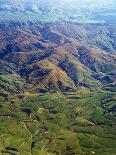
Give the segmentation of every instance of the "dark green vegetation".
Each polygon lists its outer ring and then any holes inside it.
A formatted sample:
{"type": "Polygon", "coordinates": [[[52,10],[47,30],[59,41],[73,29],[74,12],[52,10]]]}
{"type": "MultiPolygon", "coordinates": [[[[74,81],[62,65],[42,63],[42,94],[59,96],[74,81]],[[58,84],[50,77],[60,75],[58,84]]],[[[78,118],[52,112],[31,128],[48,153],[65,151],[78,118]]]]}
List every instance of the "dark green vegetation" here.
{"type": "Polygon", "coordinates": [[[91,92],[86,89],[81,89],[74,93],[67,93],[63,94],[59,93],[52,94],[48,93],[44,95],[40,94],[30,94],[28,93],[11,96],[0,97],[0,150],[3,155],[9,154],[14,155],[49,155],[74,155],[93,155],[91,154],[100,155],[98,154],[107,155],[115,155],[116,151],[116,131],[115,133],[116,125],[116,120],[115,116],[116,108],[116,93],[111,93],[107,92],[97,93],[91,92]]]}

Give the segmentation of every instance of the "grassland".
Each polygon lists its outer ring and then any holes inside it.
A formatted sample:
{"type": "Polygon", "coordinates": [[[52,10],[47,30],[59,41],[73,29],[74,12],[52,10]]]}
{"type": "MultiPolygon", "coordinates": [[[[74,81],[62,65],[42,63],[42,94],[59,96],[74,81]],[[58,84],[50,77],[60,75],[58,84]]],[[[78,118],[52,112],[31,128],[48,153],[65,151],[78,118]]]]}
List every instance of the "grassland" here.
{"type": "Polygon", "coordinates": [[[9,95],[5,97],[0,97],[0,154],[7,155],[33,155],[70,155],[89,155],[93,154],[98,155],[100,154],[105,155],[115,155],[116,149],[116,134],[115,130],[116,126],[116,119],[115,115],[116,107],[116,93],[106,92],[91,92],[86,89],[81,89],[77,92],[67,93],[61,93],[31,94],[29,93],[13,95],[9,95]]]}

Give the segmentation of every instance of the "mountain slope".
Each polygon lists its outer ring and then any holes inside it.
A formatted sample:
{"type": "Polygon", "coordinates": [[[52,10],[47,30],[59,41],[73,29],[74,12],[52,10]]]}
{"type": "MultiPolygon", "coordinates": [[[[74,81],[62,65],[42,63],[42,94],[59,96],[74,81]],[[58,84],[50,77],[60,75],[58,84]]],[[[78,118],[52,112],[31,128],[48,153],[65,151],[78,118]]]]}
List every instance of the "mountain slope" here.
{"type": "MultiPolygon", "coordinates": [[[[69,30],[65,32],[63,27],[70,27],[70,23],[63,26],[63,24],[59,25],[61,29],[59,31],[57,23],[52,25],[50,24],[46,24],[44,25],[36,23],[10,23],[8,27],[8,25],[1,26],[0,35],[1,44],[0,47],[0,58],[6,65],[0,69],[1,74],[4,75],[7,70],[9,70],[8,74],[12,77],[12,76],[16,75],[24,81],[24,83],[28,83],[27,87],[27,91],[36,92],[61,91],[75,90],[79,87],[84,87],[88,88],[92,90],[97,89],[109,89],[115,90],[115,86],[116,82],[115,80],[116,62],[116,57],[115,52],[111,53],[107,53],[104,48],[99,49],[95,43],[91,42],[92,38],[85,33],[89,33],[91,26],[88,28],[85,26],[76,25],[78,32],[77,30],[75,34],[73,31],[68,34],[69,30]],[[81,35],[81,39],[75,38],[76,33],[81,35]],[[88,42],[84,36],[85,34],[90,39],[88,44],[88,42]],[[9,69],[9,65],[12,64],[9,69]]],[[[104,29],[107,38],[107,29],[105,30],[101,25],[99,29],[104,29]]]]}

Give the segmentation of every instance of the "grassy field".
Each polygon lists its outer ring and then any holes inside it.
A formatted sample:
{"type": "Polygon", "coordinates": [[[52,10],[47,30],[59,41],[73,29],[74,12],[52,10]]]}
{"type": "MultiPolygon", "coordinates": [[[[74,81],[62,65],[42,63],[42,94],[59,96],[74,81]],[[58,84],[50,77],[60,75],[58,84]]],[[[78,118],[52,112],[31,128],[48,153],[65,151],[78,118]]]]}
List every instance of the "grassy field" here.
{"type": "Polygon", "coordinates": [[[5,97],[0,97],[0,154],[9,155],[58,155],[89,155],[93,154],[98,155],[100,154],[105,155],[115,155],[116,151],[116,134],[115,130],[116,126],[116,119],[115,115],[116,105],[116,93],[104,92],[91,92],[85,89],[81,89],[77,92],[63,94],[59,93],[52,94],[48,93],[43,95],[44,94],[31,94],[27,93],[14,96],[10,95],[5,97]]]}

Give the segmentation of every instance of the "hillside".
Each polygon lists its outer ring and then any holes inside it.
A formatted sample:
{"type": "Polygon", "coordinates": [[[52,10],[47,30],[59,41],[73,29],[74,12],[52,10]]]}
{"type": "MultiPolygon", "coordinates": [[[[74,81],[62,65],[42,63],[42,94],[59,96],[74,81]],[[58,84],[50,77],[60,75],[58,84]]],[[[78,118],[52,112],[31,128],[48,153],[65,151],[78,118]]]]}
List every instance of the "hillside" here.
{"type": "MultiPolygon", "coordinates": [[[[6,87],[5,87],[2,79],[6,75],[10,77],[9,80],[14,90],[17,85],[28,85],[26,86],[19,86],[23,89],[19,89],[18,91],[26,90],[32,92],[46,92],[69,91],[76,90],[80,87],[88,88],[91,90],[110,90],[115,91],[116,84],[115,77],[116,69],[115,38],[115,32],[114,25],[110,26],[104,25],[81,25],[75,24],[71,26],[70,23],[61,23],[58,28],[58,23],[51,24],[29,23],[19,23],[15,22],[17,23],[1,24],[0,35],[1,44],[0,47],[0,59],[3,61],[0,61],[1,66],[0,70],[1,78],[1,88],[6,91],[6,87]],[[12,79],[20,79],[18,84],[12,83],[12,79]],[[98,27],[95,33],[94,27],[98,27]],[[106,38],[103,43],[102,37],[106,38]],[[100,39],[97,43],[98,35],[100,39]],[[103,31],[103,34],[99,33],[103,31]],[[91,28],[93,28],[93,32],[91,28]]],[[[13,92],[17,92],[16,90],[13,92]]]]}
{"type": "MultiPolygon", "coordinates": [[[[23,12],[18,10],[23,8],[8,4],[9,0],[5,0],[6,4],[5,4],[2,18],[9,11],[11,19],[0,22],[0,155],[94,155],[116,155],[116,71],[116,27],[114,23],[110,24],[109,22],[104,24],[100,22],[96,24],[95,19],[92,24],[88,23],[66,22],[67,21],[51,22],[49,24],[45,17],[45,22],[41,21],[26,20],[22,21],[22,17],[27,17],[21,15],[20,21],[15,19],[15,18],[19,19],[19,11],[24,15],[25,11],[23,12]]],[[[34,14],[39,15],[34,12],[35,8],[28,7],[28,11],[34,14]]]]}

